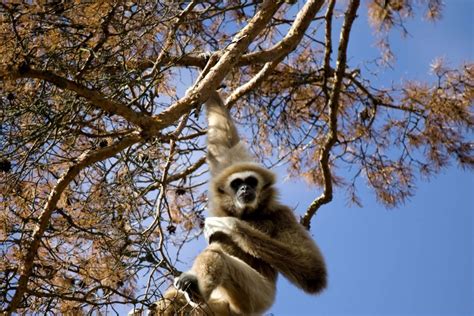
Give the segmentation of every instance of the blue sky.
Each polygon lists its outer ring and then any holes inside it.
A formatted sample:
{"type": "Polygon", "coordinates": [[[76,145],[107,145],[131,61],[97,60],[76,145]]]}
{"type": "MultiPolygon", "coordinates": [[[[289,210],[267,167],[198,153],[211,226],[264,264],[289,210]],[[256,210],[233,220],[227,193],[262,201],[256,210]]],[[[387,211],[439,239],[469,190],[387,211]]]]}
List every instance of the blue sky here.
{"type": "MultiPolygon", "coordinates": [[[[360,208],[347,206],[344,194],[337,191],[333,203],[322,207],[313,222],[311,231],[325,255],[329,271],[329,288],[318,297],[306,295],[280,277],[276,302],[270,312],[276,315],[474,315],[474,264],[473,260],[474,248],[473,218],[474,204],[474,173],[451,166],[429,182],[418,181],[416,195],[400,208],[388,210],[376,202],[372,193],[365,187],[358,187],[364,206],[360,208]]],[[[436,57],[443,57],[453,66],[474,59],[474,1],[468,0],[447,0],[442,20],[432,23],[425,22],[420,14],[407,24],[410,35],[404,38],[396,31],[391,36],[391,44],[397,59],[393,70],[387,69],[377,84],[382,85],[406,79],[429,80],[429,65],[436,57]]],[[[348,56],[352,66],[360,60],[376,57],[378,52],[374,45],[375,39],[367,35],[372,33],[367,24],[365,2],[361,2],[360,16],[355,23],[351,38],[348,56]]],[[[282,201],[302,212],[319,193],[302,183],[284,182],[279,184],[282,201]]],[[[285,177],[281,172],[280,179],[285,177]]]]}

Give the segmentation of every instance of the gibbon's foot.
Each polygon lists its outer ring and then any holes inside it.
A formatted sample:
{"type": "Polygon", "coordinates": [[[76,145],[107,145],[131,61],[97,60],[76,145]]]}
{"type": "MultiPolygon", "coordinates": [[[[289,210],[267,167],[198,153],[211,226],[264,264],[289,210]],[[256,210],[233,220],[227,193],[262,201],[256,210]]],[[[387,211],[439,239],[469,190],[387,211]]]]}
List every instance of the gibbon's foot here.
{"type": "Polygon", "coordinates": [[[197,307],[201,297],[199,290],[197,277],[188,273],[182,273],[179,277],[175,278],[174,283],[175,288],[179,291],[183,293],[185,297],[189,304],[193,307],[197,307]]]}

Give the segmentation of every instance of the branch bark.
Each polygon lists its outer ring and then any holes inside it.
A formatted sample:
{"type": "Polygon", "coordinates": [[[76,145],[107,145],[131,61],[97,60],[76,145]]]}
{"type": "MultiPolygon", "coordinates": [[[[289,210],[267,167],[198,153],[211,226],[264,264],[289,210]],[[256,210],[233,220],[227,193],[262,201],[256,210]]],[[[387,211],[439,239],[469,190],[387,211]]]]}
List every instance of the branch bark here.
{"type": "Polygon", "coordinates": [[[339,99],[346,67],[347,55],[347,50],[351,28],[356,16],[357,10],[360,4],[360,0],[351,0],[345,14],[344,23],[341,30],[340,41],[338,49],[338,55],[335,74],[334,75],[334,83],[328,103],[329,111],[329,130],[319,158],[320,166],[323,172],[324,184],[324,189],[322,194],[312,202],[300,221],[302,225],[309,229],[311,219],[322,205],[329,203],[333,197],[333,193],[331,171],[329,164],[330,152],[337,140],[337,122],[339,99]]]}
{"type": "Polygon", "coordinates": [[[265,64],[261,70],[249,81],[235,90],[226,100],[226,106],[230,106],[237,101],[237,100],[262,83],[267,76],[272,73],[275,67],[290,53],[295,50],[297,46],[301,41],[312,20],[320,9],[324,2],[323,0],[309,0],[299,12],[293,24],[288,33],[279,43],[275,45],[268,51],[244,55],[242,58],[248,58],[253,59],[256,54],[261,54],[266,58],[274,59],[265,64]]]}
{"type": "Polygon", "coordinates": [[[56,185],[50,194],[42,212],[39,217],[37,226],[35,227],[31,241],[30,241],[20,269],[20,276],[18,281],[18,285],[11,301],[7,309],[7,315],[11,315],[20,305],[23,295],[27,289],[28,281],[32,273],[35,258],[43,236],[49,224],[52,215],[63,191],[67,188],[69,184],[83,169],[92,164],[105,159],[114,155],[126,148],[142,140],[142,138],[139,133],[133,133],[120,141],[107,147],[91,152],[86,152],[78,157],[77,161],[67,169],[59,179],[56,185]]]}
{"type": "MultiPolygon", "coordinates": [[[[268,50],[250,53],[242,55],[240,59],[236,63],[237,66],[245,66],[253,64],[259,64],[270,63],[280,58],[287,55],[294,50],[304,35],[307,29],[317,13],[325,2],[324,0],[312,0],[307,2],[298,14],[293,24],[288,33],[283,39],[268,50]]],[[[167,61],[179,66],[203,68],[207,62],[207,58],[206,54],[201,54],[197,55],[184,55],[179,57],[173,56],[166,57],[163,61],[167,61]]],[[[153,67],[153,60],[148,60],[138,64],[138,69],[144,69],[153,67]]]]}
{"type": "Polygon", "coordinates": [[[209,71],[206,75],[193,86],[184,97],[156,116],[154,117],[159,127],[163,128],[171,124],[194,106],[201,104],[209,97],[210,93],[216,89],[233,66],[237,64],[244,52],[253,40],[265,27],[279,8],[283,3],[283,1],[264,0],[260,9],[249,22],[240,32],[236,34],[231,44],[223,50],[219,60],[209,71]]]}
{"type": "Polygon", "coordinates": [[[28,78],[44,80],[53,84],[62,89],[66,89],[76,93],[90,102],[95,106],[107,112],[121,116],[131,123],[136,125],[143,129],[147,129],[156,124],[154,120],[149,116],[142,113],[136,112],[125,105],[125,104],[107,99],[104,95],[97,91],[86,87],[74,81],[62,77],[50,71],[33,69],[26,65],[22,65],[13,69],[7,70],[7,74],[0,75],[0,79],[7,77],[7,78],[11,79],[28,78]]]}

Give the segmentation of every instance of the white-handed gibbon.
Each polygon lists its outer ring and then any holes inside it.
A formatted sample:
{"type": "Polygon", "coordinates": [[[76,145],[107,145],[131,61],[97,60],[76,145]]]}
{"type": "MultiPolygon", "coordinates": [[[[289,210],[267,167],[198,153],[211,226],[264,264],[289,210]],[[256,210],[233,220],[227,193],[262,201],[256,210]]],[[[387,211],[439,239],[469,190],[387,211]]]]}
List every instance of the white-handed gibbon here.
{"type": "Polygon", "coordinates": [[[274,185],[276,176],[269,170],[256,163],[240,140],[237,130],[218,93],[216,91],[206,103],[208,123],[208,162],[211,173],[209,202],[211,217],[206,218],[204,232],[210,245],[196,258],[191,269],[175,279],[174,285],[157,304],[156,313],[160,315],[260,315],[271,307],[275,297],[277,274],[280,273],[294,284],[308,293],[318,293],[326,287],[327,279],[327,272],[322,254],[304,227],[298,223],[292,211],[286,206],[279,203],[274,185]]]}

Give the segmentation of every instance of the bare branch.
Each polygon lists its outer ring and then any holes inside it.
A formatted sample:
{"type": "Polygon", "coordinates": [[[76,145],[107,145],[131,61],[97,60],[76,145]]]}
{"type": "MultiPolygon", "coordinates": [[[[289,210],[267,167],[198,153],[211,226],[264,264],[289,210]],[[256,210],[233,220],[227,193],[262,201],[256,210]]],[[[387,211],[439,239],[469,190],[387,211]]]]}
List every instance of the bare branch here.
{"type": "Polygon", "coordinates": [[[90,89],[71,80],[59,76],[50,71],[33,69],[26,65],[22,65],[19,67],[11,70],[5,74],[0,74],[0,80],[6,77],[11,79],[26,78],[40,79],[51,83],[62,89],[65,89],[76,92],[79,96],[83,97],[97,107],[112,114],[115,114],[121,116],[131,123],[135,124],[143,129],[148,129],[157,124],[151,117],[134,111],[122,103],[110,100],[98,91],[90,89]]]}
{"type": "Polygon", "coordinates": [[[294,22],[287,35],[277,44],[268,51],[245,55],[241,58],[251,59],[255,59],[255,54],[263,55],[264,53],[267,54],[265,58],[270,58],[271,61],[267,62],[257,75],[254,76],[250,81],[236,89],[231,96],[226,99],[226,105],[230,106],[244,95],[253,90],[256,86],[260,85],[279,63],[290,53],[295,50],[297,46],[300,42],[314,17],[320,9],[324,2],[320,0],[312,0],[307,2],[299,12],[294,22]]]}
{"type": "Polygon", "coordinates": [[[191,107],[203,103],[209,96],[211,92],[215,90],[227,74],[231,68],[235,65],[254,38],[263,30],[278,9],[284,3],[281,1],[277,1],[266,0],[262,4],[260,9],[249,22],[240,32],[236,34],[232,43],[224,49],[219,60],[209,71],[204,78],[196,83],[188,92],[184,97],[156,116],[155,118],[159,125],[164,127],[174,122],[182,115],[188,111],[191,107]]]}
{"type": "Polygon", "coordinates": [[[182,179],[188,175],[192,174],[195,171],[201,167],[206,161],[206,157],[202,157],[199,159],[194,163],[190,166],[184,170],[178,173],[169,175],[167,178],[167,183],[170,183],[177,180],[182,179]]]}
{"type": "Polygon", "coordinates": [[[331,75],[332,69],[330,65],[330,61],[332,52],[332,22],[333,12],[336,0],[331,0],[328,5],[325,17],[326,21],[325,40],[325,45],[324,66],[323,86],[323,90],[327,98],[329,98],[328,87],[328,79],[331,75]]]}
{"type": "MultiPolygon", "coordinates": [[[[167,160],[164,167],[163,167],[161,179],[159,184],[160,192],[158,199],[158,204],[156,207],[155,217],[151,225],[143,232],[143,236],[149,236],[159,224],[161,212],[161,207],[162,203],[165,193],[168,175],[169,170],[174,159],[173,158],[175,154],[176,146],[176,139],[180,134],[186,125],[189,115],[188,114],[182,118],[176,129],[173,133],[173,137],[169,143],[169,152],[167,160]]],[[[160,249],[163,242],[163,237],[160,226],[160,249]]]]}
{"type": "Polygon", "coordinates": [[[304,35],[306,31],[316,14],[324,3],[324,0],[309,0],[298,14],[292,26],[285,37],[271,48],[269,50],[246,54],[242,58],[241,62],[249,64],[262,63],[275,60],[287,55],[297,47],[304,35]]]}
{"type": "Polygon", "coordinates": [[[337,140],[337,123],[339,100],[341,89],[346,67],[348,41],[352,25],[356,17],[357,10],[360,4],[360,0],[352,0],[349,5],[345,15],[344,23],[341,31],[340,42],[338,50],[338,56],[334,81],[334,85],[332,89],[330,98],[328,103],[330,120],[329,123],[329,131],[321,151],[319,160],[321,168],[323,172],[324,182],[324,189],[322,194],[313,201],[301,219],[301,224],[309,229],[311,219],[317,211],[321,205],[328,203],[332,200],[333,194],[331,174],[329,163],[330,152],[337,140]]]}
{"type": "Polygon", "coordinates": [[[175,35],[180,25],[180,23],[186,16],[189,12],[191,12],[196,5],[198,1],[191,1],[185,9],[181,12],[178,15],[174,20],[173,25],[169,29],[167,33],[165,42],[162,49],[160,53],[156,59],[153,63],[153,68],[150,74],[154,74],[156,70],[163,62],[166,56],[168,56],[171,48],[175,40],[175,35]]]}
{"type": "MultiPolygon", "coordinates": [[[[293,24],[288,33],[283,39],[268,50],[245,54],[235,63],[239,66],[244,66],[252,64],[272,63],[274,61],[278,59],[283,58],[295,49],[300,42],[305,32],[314,18],[316,14],[324,3],[324,0],[312,0],[307,2],[298,14],[293,24]]],[[[167,61],[172,62],[177,65],[186,66],[191,66],[203,68],[207,61],[206,55],[202,54],[203,55],[187,55],[180,57],[168,57],[167,61]]],[[[152,67],[153,63],[149,60],[139,64],[138,68],[142,69],[152,67]]]]}

